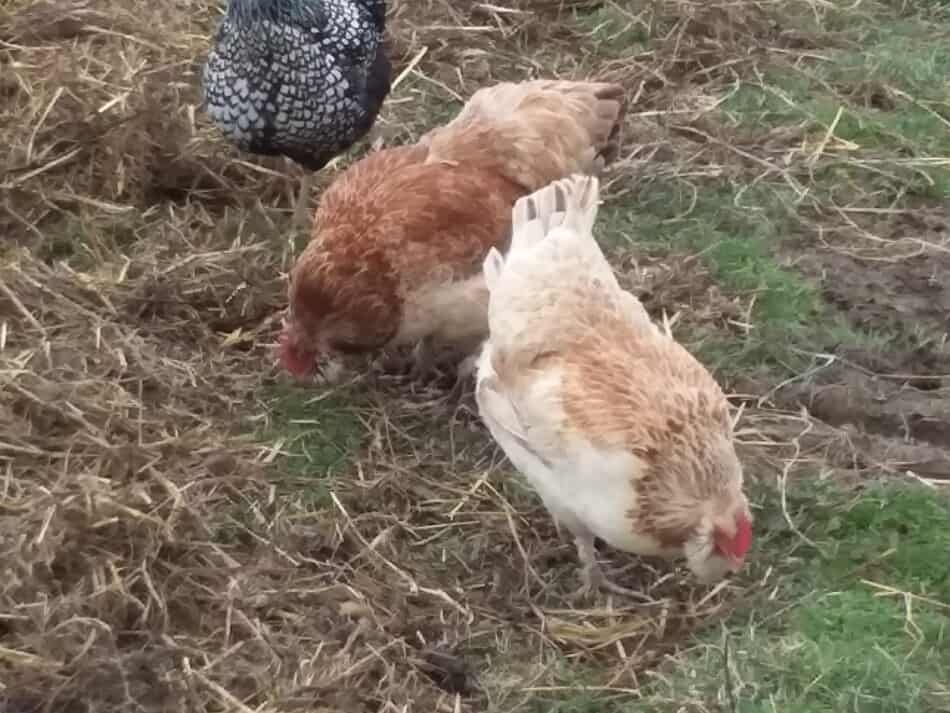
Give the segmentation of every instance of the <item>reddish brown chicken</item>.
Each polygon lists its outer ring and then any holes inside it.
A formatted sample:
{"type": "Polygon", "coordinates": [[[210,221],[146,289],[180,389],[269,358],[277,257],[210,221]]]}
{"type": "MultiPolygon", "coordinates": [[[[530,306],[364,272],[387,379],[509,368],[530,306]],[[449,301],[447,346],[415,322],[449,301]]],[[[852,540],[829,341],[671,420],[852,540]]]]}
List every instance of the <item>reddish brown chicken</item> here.
{"type": "Polygon", "coordinates": [[[557,182],[516,203],[512,241],[507,257],[492,249],[485,262],[486,283],[491,295],[489,309],[490,335],[479,358],[476,397],[480,413],[496,441],[537,491],[554,518],[573,533],[583,567],[584,591],[597,586],[621,593],[632,593],[605,579],[595,558],[594,537],[599,537],[616,548],[644,555],[684,558],[699,580],[711,583],[742,566],[752,540],[751,515],[743,489],[743,471],[734,449],[732,423],[726,398],[711,374],[671,336],[656,327],[637,298],[621,288],[591,232],[597,211],[598,179],[579,176],[557,182]]]}
{"type": "Polygon", "coordinates": [[[477,91],[452,122],[425,135],[416,145],[377,151],[348,168],[325,192],[314,220],[313,237],[291,270],[288,311],[280,348],[282,364],[297,377],[309,376],[322,356],[337,353],[362,353],[416,344],[416,374],[429,370],[434,352],[447,347],[471,369],[474,354],[488,332],[487,313],[488,296],[481,267],[490,247],[505,251],[510,238],[512,207],[517,199],[572,173],[596,173],[617,156],[619,129],[625,109],[622,86],[608,83],[539,80],[521,83],[505,83],[477,91]]]}

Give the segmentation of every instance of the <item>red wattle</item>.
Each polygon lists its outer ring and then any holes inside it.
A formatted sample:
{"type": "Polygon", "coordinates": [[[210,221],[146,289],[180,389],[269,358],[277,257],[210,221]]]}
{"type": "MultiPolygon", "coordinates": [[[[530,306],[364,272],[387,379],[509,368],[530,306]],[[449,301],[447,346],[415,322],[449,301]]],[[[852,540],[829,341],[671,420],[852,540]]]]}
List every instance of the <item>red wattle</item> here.
{"type": "Polygon", "coordinates": [[[316,354],[313,352],[303,352],[293,346],[289,334],[285,332],[279,336],[279,357],[282,364],[285,368],[295,376],[299,378],[305,377],[312,373],[316,354]]]}
{"type": "Polygon", "coordinates": [[[744,557],[751,547],[752,537],[752,530],[750,521],[744,517],[740,517],[737,521],[737,531],[734,543],[735,549],[735,555],[739,557],[744,557]]]}

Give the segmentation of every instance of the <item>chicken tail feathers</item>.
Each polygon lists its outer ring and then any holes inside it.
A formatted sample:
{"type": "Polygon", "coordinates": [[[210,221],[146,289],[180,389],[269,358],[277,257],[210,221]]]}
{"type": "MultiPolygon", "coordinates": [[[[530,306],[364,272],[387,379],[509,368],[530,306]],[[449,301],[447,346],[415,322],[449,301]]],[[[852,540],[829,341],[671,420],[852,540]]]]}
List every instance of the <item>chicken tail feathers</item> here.
{"type": "Polygon", "coordinates": [[[616,159],[619,153],[621,125],[626,112],[626,100],[623,86],[605,82],[537,80],[519,83],[503,83],[481,89],[473,95],[457,117],[447,125],[428,134],[424,139],[430,150],[429,161],[454,161],[482,167],[499,173],[529,192],[538,190],[553,181],[575,173],[596,174],[616,159]]]}
{"type": "Polygon", "coordinates": [[[588,176],[574,175],[553,185],[565,204],[565,213],[564,224],[576,234],[591,237],[599,206],[599,179],[595,176],[588,176]]]}
{"type": "MultiPolygon", "coordinates": [[[[507,257],[493,246],[483,262],[483,273],[486,285],[490,293],[497,291],[508,260],[513,256],[530,251],[549,236],[578,238],[593,241],[592,231],[597,216],[599,200],[599,181],[596,177],[575,174],[567,178],[552,182],[543,188],[519,199],[512,208],[512,235],[507,257]]],[[[603,260],[596,246],[596,254],[603,260]]],[[[530,263],[536,261],[528,257],[530,263]]]]}
{"type": "Polygon", "coordinates": [[[575,174],[567,178],[552,182],[543,188],[518,200],[513,209],[512,241],[511,252],[529,248],[562,226],[575,235],[591,236],[598,210],[599,196],[599,181],[596,177],[575,174]]]}
{"type": "Polygon", "coordinates": [[[504,269],[504,258],[496,248],[492,247],[483,262],[483,273],[487,289],[491,293],[496,289],[504,269]]]}
{"type": "Polygon", "coordinates": [[[489,295],[489,329],[496,370],[503,382],[505,374],[531,364],[542,354],[550,356],[556,353],[567,334],[586,330],[585,320],[566,315],[587,314],[597,302],[596,309],[627,309],[620,303],[624,294],[592,233],[598,210],[599,181],[596,177],[574,174],[556,181],[518,200],[512,210],[512,234],[510,248],[505,256],[493,249],[483,263],[483,272],[489,295]]]}

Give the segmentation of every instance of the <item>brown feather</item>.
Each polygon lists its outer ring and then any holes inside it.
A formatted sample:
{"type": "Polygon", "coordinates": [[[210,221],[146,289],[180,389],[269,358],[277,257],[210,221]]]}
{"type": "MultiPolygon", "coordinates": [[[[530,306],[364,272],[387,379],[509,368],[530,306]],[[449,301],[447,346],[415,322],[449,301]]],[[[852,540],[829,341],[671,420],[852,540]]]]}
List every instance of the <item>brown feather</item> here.
{"type": "Polygon", "coordinates": [[[704,511],[721,501],[724,507],[735,501],[740,485],[736,480],[738,465],[732,445],[732,426],[725,394],[707,370],[675,340],[659,333],[648,334],[607,310],[601,312],[596,327],[568,341],[561,352],[564,356],[563,407],[567,418],[565,428],[581,432],[597,447],[623,449],[638,456],[643,466],[631,481],[637,495],[637,511],[629,515],[638,532],[654,537],[667,548],[680,548],[691,537],[704,511]]]}
{"type": "Polygon", "coordinates": [[[482,262],[491,247],[506,251],[510,239],[512,206],[517,199],[550,180],[578,170],[591,171],[616,152],[616,141],[623,110],[623,87],[601,83],[544,81],[497,85],[477,92],[454,121],[427,134],[414,146],[383,150],[366,156],[340,175],[324,194],[314,220],[313,235],[291,272],[289,342],[316,353],[327,350],[366,351],[435,334],[451,339],[480,341],[487,333],[487,291],[479,287],[482,262]],[[442,288],[465,283],[456,293],[442,288]]]}

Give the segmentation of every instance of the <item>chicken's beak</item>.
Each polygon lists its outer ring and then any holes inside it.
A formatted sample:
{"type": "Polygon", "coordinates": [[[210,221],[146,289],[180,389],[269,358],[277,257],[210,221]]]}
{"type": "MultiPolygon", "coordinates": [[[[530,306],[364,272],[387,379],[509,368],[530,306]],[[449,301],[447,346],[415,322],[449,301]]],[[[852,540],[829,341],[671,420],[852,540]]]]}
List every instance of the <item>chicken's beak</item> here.
{"type": "Polygon", "coordinates": [[[734,573],[739,571],[743,567],[744,563],[744,558],[732,554],[726,555],[727,561],[730,571],[734,573]]]}

